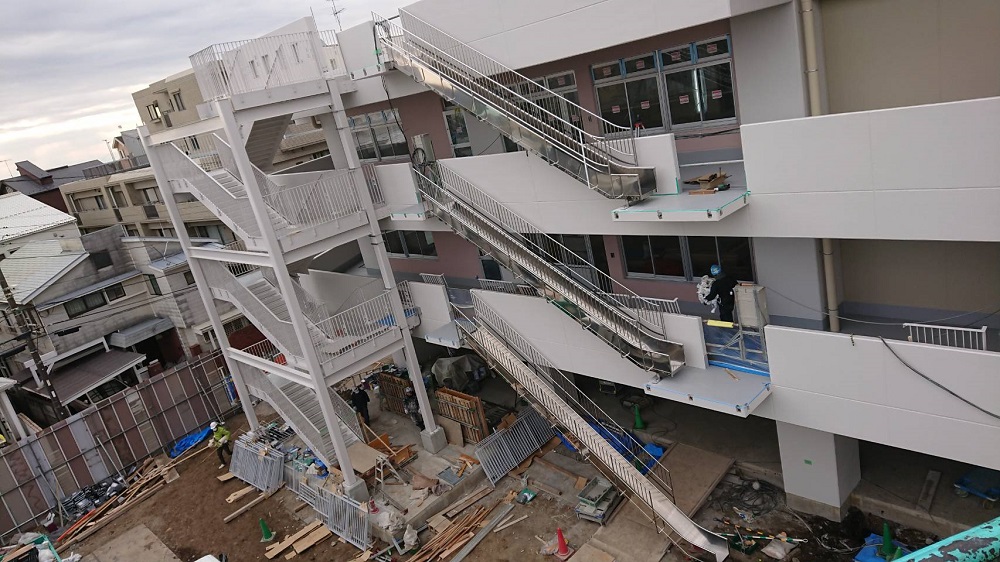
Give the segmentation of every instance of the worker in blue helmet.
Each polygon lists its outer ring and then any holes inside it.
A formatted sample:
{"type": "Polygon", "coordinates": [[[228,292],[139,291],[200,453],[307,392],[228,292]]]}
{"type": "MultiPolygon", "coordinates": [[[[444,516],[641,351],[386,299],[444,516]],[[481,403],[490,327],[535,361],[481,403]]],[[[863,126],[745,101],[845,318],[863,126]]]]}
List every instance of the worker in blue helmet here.
{"type": "Polygon", "coordinates": [[[718,264],[713,264],[710,268],[710,273],[714,280],[711,286],[711,290],[705,301],[710,302],[717,297],[719,298],[720,320],[728,322],[733,322],[733,313],[735,302],[735,297],[734,290],[737,284],[736,279],[726,274],[718,264]]]}

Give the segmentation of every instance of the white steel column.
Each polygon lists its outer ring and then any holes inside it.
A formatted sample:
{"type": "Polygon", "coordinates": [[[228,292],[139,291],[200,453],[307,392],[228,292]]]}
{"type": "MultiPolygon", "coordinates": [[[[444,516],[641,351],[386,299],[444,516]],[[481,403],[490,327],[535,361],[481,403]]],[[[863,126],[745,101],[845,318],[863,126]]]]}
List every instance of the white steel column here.
{"type": "Polygon", "coordinates": [[[260,426],[254,410],[249,391],[238,369],[237,362],[230,357],[228,341],[212,295],[199,260],[191,255],[191,242],[175,199],[172,187],[156,151],[157,147],[151,146],[148,129],[140,127],[140,139],[148,157],[157,184],[161,192],[181,247],[186,257],[200,295],[209,317],[222,353],[251,430],[254,431],[260,426]]]}
{"type": "Polygon", "coordinates": [[[788,506],[794,509],[840,521],[846,513],[848,497],[860,481],[861,476],[858,441],[852,438],[778,421],[776,425],[779,443],[782,471],[788,506]]]}
{"type": "Polygon", "coordinates": [[[234,109],[230,99],[215,100],[216,112],[220,117],[248,198],[261,232],[262,238],[272,263],[272,267],[290,317],[294,330],[312,379],[317,399],[334,446],[335,453],[343,475],[345,492],[356,499],[363,499],[368,496],[364,481],[357,478],[353,470],[341,428],[340,418],[334,409],[319,359],[308,331],[307,322],[300,305],[279,244],[253,169],[245,150],[245,140],[242,136],[234,115],[234,109]]]}
{"type": "MultiPolygon", "coordinates": [[[[421,433],[422,444],[427,452],[436,453],[448,445],[443,429],[437,426],[423,380],[418,358],[415,350],[402,303],[383,242],[380,228],[376,216],[372,199],[363,179],[355,184],[359,186],[359,195],[369,218],[371,231],[369,242],[376,255],[384,287],[389,290],[392,313],[402,333],[407,370],[414,387],[425,429],[421,433]]],[[[357,169],[356,174],[361,175],[361,171],[357,169]]]]}

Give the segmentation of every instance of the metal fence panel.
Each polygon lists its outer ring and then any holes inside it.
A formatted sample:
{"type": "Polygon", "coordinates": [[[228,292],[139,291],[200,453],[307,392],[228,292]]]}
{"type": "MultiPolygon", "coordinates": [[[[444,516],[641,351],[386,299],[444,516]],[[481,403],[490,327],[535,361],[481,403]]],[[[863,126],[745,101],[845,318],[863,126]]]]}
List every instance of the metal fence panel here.
{"type": "Polygon", "coordinates": [[[520,412],[517,421],[507,428],[498,431],[479,442],[474,453],[480,461],[485,473],[492,484],[496,484],[501,478],[535,452],[555,435],[553,427],[532,408],[528,407],[520,412]]]}
{"type": "Polygon", "coordinates": [[[327,526],[336,534],[349,543],[363,550],[369,548],[370,534],[370,524],[368,511],[365,505],[345,496],[331,492],[323,487],[325,480],[320,478],[306,475],[287,466],[284,470],[284,480],[286,487],[290,489],[302,500],[318,512],[327,526]]]}
{"type": "Polygon", "coordinates": [[[264,492],[271,492],[275,490],[281,485],[283,477],[284,458],[283,454],[266,445],[252,441],[248,435],[243,435],[235,442],[229,471],[237,477],[264,492]]]}

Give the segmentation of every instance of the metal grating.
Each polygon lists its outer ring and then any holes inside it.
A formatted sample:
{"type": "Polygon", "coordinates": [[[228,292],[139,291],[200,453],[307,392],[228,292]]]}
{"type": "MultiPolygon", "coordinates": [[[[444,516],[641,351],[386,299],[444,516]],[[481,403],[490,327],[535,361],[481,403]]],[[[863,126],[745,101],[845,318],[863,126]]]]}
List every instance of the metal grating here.
{"type": "Polygon", "coordinates": [[[240,479],[264,492],[271,492],[277,489],[282,484],[284,456],[272,448],[252,441],[248,435],[243,435],[235,442],[230,467],[230,472],[240,479]]]}
{"type": "Polygon", "coordinates": [[[311,506],[322,518],[324,522],[333,532],[346,541],[362,550],[366,550],[370,545],[370,523],[366,506],[348,497],[331,492],[323,487],[325,480],[317,477],[306,475],[287,466],[284,470],[284,482],[300,499],[311,506]]]}
{"type": "Polygon", "coordinates": [[[520,412],[517,421],[512,425],[493,434],[478,443],[475,454],[480,461],[490,482],[494,484],[556,435],[552,426],[532,408],[528,407],[520,412]]]}

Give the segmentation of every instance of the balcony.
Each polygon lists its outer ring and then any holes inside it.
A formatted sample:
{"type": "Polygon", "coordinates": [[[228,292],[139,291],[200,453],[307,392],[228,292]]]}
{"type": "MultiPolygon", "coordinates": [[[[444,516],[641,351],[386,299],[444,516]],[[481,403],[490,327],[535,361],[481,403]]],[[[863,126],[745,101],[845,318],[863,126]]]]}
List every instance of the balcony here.
{"type": "Polygon", "coordinates": [[[841,114],[746,125],[741,128],[747,180],[753,187],[755,205],[748,221],[758,236],[911,240],[1000,241],[1000,222],[995,218],[1000,207],[1000,107],[1000,97],[965,101],[841,114]]]}
{"type": "Polygon", "coordinates": [[[89,168],[83,170],[83,174],[86,179],[90,179],[107,176],[118,173],[149,167],[148,157],[143,154],[117,160],[112,162],[89,168]]]}
{"type": "MultiPolygon", "coordinates": [[[[995,384],[1000,368],[1000,352],[957,347],[958,342],[970,341],[956,332],[980,332],[962,328],[949,328],[957,333],[948,337],[908,331],[901,326],[881,326],[866,324],[869,333],[884,332],[882,336],[857,335],[768,326],[765,330],[768,345],[773,396],[757,411],[762,416],[838,434],[1000,470],[1000,458],[993,447],[971,447],[970,443],[996,443],[1000,437],[1000,421],[995,416],[1000,399],[1000,385],[995,384]],[[905,341],[911,333],[915,339],[938,342],[905,341]]],[[[845,330],[855,330],[861,324],[841,326],[845,330]]]]}

